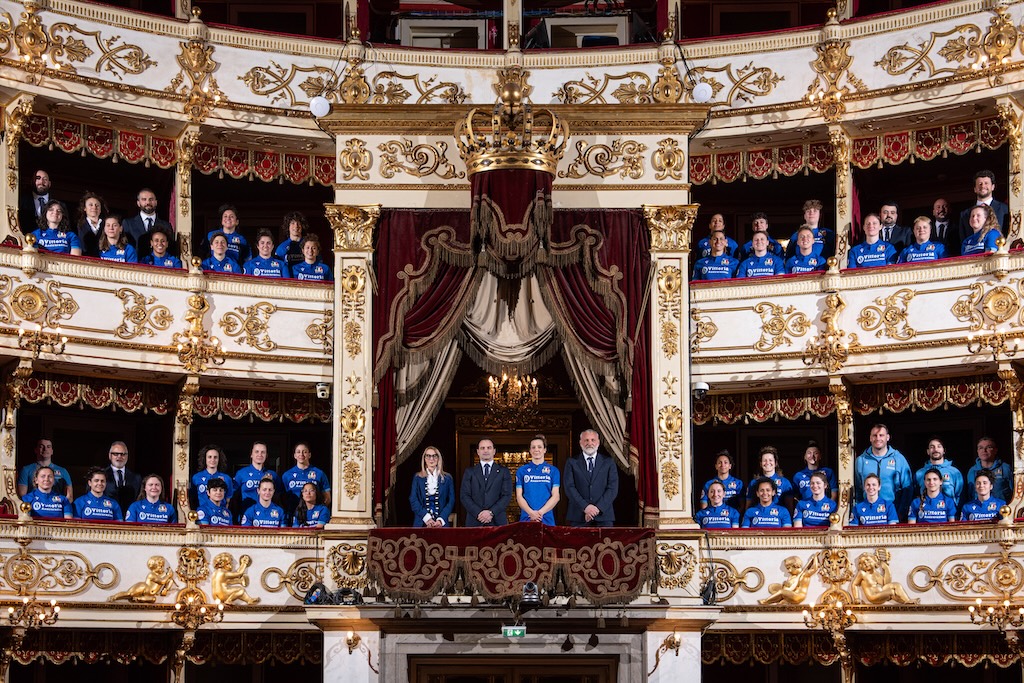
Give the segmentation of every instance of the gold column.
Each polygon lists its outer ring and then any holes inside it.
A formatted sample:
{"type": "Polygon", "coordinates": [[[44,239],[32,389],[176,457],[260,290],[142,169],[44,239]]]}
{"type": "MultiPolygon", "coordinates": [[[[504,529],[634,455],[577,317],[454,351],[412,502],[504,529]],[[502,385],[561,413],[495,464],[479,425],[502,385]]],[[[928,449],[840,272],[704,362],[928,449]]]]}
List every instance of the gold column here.
{"type": "Polygon", "coordinates": [[[172,503],[177,502],[180,522],[186,521],[190,508],[188,493],[190,474],[188,465],[191,449],[190,428],[193,420],[194,408],[194,400],[199,388],[199,375],[189,374],[180,389],[176,413],[174,436],[174,448],[175,456],[173,465],[171,491],[166,494],[172,503]]]}
{"type": "Polygon", "coordinates": [[[20,244],[24,245],[24,235],[34,230],[36,226],[21,226],[19,222],[19,191],[21,187],[21,180],[18,145],[23,135],[23,129],[32,113],[35,96],[22,94],[16,97],[3,108],[3,143],[0,147],[0,162],[6,170],[6,181],[3,185],[3,190],[0,196],[7,219],[0,227],[0,240],[12,235],[20,244]]]}
{"type": "Polygon", "coordinates": [[[846,266],[851,245],[853,207],[852,206],[852,178],[850,160],[851,141],[847,132],[840,124],[829,125],[829,141],[833,152],[835,167],[835,209],[836,223],[835,227],[836,237],[835,255],[836,263],[830,265],[830,269],[835,270],[846,266]]]}
{"type": "Polygon", "coordinates": [[[523,24],[522,21],[522,2],[519,0],[503,0],[502,9],[502,27],[501,34],[502,48],[507,51],[514,52],[520,52],[520,42],[523,24]]]}
{"type": "Polygon", "coordinates": [[[373,472],[372,400],[373,395],[372,366],[373,355],[372,340],[372,235],[380,216],[381,205],[326,205],[326,215],[334,231],[335,277],[334,298],[336,329],[342,336],[334,345],[332,416],[333,432],[332,527],[365,528],[373,526],[372,492],[373,472]]]}
{"type": "Polygon", "coordinates": [[[997,100],[997,110],[1000,119],[1006,129],[1009,149],[1008,188],[1009,224],[1005,249],[1008,249],[1011,244],[1022,236],[1022,213],[1024,209],[1024,197],[1021,174],[1022,164],[1022,153],[1024,146],[1024,132],[1022,132],[1022,113],[1020,103],[1013,97],[1002,97],[997,100]]]}
{"type": "Polygon", "coordinates": [[[853,442],[854,437],[853,414],[848,387],[841,376],[830,375],[829,390],[834,397],[836,408],[836,415],[838,423],[836,451],[837,455],[837,475],[839,490],[839,504],[838,513],[840,526],[849,518],[853,502],[854,461],[853,442]]]}
{"type": "Polygon", "coordinates": [[[1002,381],[1006,382],[1009,392],[1013,434],[1012,435],[1014,484],[1013,499],[1007,502],[1012,510],[1017,511],[1011,518],[1015,518],[1019,512],[1024,501],[1024,386],[1009,360],[999,360],[997,374],[1002,381]]]}
{"type": "Polygon", "coordinates": [[[194,162],[194,149],[200,138],[200,126],[192,124],[186,126],[177,141],[178,160],[176,169],[177,173],[177,180],[176,187],[178,195],[175,211],[174,222],[177,240],[183,264],[188,264],[192,256],[192,222],[191,199],[192,173],[194,162]]]}
{"type": "Polygon", "coordinates": [[[9,501],[15,511],[19,510],[20,500],[17,495],[16,482],[17,475],[16,442],[17,411],[20,405],[23,387],[33,372],[33,366],[31,358],[22,358],[6,380],[3,389],[3,420],[0,424],[0,472],[2,472],[3,486],[0,501],[9,501]]]}
{"type": "Polygon", "coordinates": [[[689,258],[691,230],[699,204],[680,205],[643,207],[651,237],[652,266],[654,273],[650,294],[652,322],[651,331],[652,403],[658,471],[658,486],[660,502],[658,524],[663,529],[693,524],[692,496],[691,407],[688,312],[690,267],[689,258]]]}

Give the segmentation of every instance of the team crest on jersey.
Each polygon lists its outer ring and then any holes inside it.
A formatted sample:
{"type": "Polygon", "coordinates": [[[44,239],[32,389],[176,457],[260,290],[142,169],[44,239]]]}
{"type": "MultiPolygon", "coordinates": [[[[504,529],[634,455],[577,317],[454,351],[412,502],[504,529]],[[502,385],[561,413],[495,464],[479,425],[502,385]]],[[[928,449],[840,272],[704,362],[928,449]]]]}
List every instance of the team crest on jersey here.
{"type": "Polygon", "coordinates": [[[543,475],[544,474],[549,474],[550,472],[550,467],[548,466],[544,466],[541,471],[543,475]]]}
{"type": "Polygon", "coordinates": [[[940,509],[944,509],[945,507],[945,501],[939,501],[937,505],[937,508],[940,509]]]}
{"type": "Polygon", "coordinates": [[[768,512],[771,516],[775,517],[779,516],[779,512],[777,508],[773,508],[768,512]]]}
{"type": "Polygon", "coordinates": [[[990,510],[995,510],[996,508],[996,504],[991,502],[987,504],[987,509],[990,510]]]}
{"type": "Polygon", "coordinates": [[[879,503],[876,508],[876,512],[882,513],[885,512],[886,507],[885,507],[884,503],[879,503]]]}
{"type": "Polygon", "coordinates": [[[270,514],[272,518],[276,518],[275,519],[279,516],[277,510],[272,510],[270,514]]]}
{"type": "Polygon", "coordinates": [[[882,244],[878,244],[880,245],[876,246],[876,251],[880,253],[885,251],[885,246],[882,244]]]}

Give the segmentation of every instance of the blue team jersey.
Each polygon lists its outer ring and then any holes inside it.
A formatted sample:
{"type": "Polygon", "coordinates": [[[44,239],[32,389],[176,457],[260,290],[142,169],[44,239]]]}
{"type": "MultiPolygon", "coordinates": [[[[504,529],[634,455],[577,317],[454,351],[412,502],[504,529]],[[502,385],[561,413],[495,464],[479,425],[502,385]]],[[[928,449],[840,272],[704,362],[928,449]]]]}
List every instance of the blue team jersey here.
{"type": "Polygon", "coordinates": [[[920,523],[941,523],[955,521],[957,507],[954,500],[940,491],[938,495],[932,498],[926,496],[923,500],[918,496],[913,500],[909,512],[908,521],[920,523]]]}
{"type": "Polygon", "coordinates": [[[946,257],[945,246],[942,244],[936,243],[929,240],[922,244],[914,243],[907,246],[900,254],[898,260],[899,263],[910,263],[932,261],[946,257]]]}
{"type": "Polygon", "coordinates": [[[200,525],[221,526],[231,526],[233,522],[232,514],[226,506],[218,506],[208,499],[205,503],[199,506],[197,510],[198,522],[200,525]]]}
{"type": "Polygon", "coordinates": [[[735,273],[739,263],[737,259],[728,255],[723,255],[719,256],[710,256],[698,260],[695,266],[692,280],[702,280],[707,281],[729,279],[735,277],[735,273]]]}
{"type": "Polygon", "coordinates": [[[813,253],[807,256],[799,254],[793,256],[785,261],[785,271],[788,273],[803,273],[821,271],[825,270],[827,264],[826,259],[819,254],[815,254],[813,253]]]}
{"type": "MultiPolygon", "coordinates": [[[[777,473],[769,478],[776,484],[776,494],[772,502],[778,504],[780,498],[785,494],[793,492],[793,487],[790,481],[785,477],[777,473]]],[[[763,478],[759,476],[752,479],[747,488],[747,498],[752,501],[756,499],[756,487],[758,479],[763,478]]]]}
{"type": "MultiPolygon", "coordinates": [[[[538,510],[544,506],[551,497],[553,488],[560,485],[560,473],[556,467],[548,463],[535,464],[530,462],[519,467],[516,471],[516,488],[521,490],[523,497],[531,509],[538,510]]],[[[542,516],[542,523],[554,527],[554,515],[553,510],[549,510],[542,516]]],[[[522,511],[519,521],[529,521],[528,515],[522,511]]]]}
{"type": "Polygon", "coordinates": [[[162,257],[158,257],[152,254],[150,254],[143,258],[142,263],[147,265],[151,265],[160,267],[181,269],[183,267],[181,261],[177,257],[167,254],[162,257]]]}
{"type": "Polygon", "coordinates": [[[897,256],[895,247],[887,242],[880,240],[873,244],[861,243],[851,248],[849,255],[849,268],[874,267],[889,265],[895,262],[897,256]]]}
{"type": "Polygon", "coordinates": [[[164,502],[150,503],[147,498],[132,503],[127,512],[126,521],[130,522],[153,523],[174,523],[178,520],[173,507],[171,504],[164,502]]]}
{"type": "MultiPolygon", "coordinates": [[[[66,491],[72,480],[68,471],[64,468],[58,465],[52,463],[48,466],[54,473],[55,482],[52,490],[58,492],[62,492],[66,491]]],[[[29,490],[34,489],[34,478],[36,470],[41,466],[37,463],[30,463],[22,468],[19,472],[17,483],[25,487],[29,490]]]]}
{"type": "Polygon", "coordinates": [[[1000,517],[999,511],[1006,503],[1001,499],[990,497],[987,501],[982,501],[975,499],[965,504],[961,512],[960,517],[961,521],[990,521],[1000,517]]]}
{"type": "Polygon", "coordinates": [[[742,262],[738,267],[736,273],[736,278],[755,277],[761,277],[784,274],[785,272],[783,258],[772,254],[767,254],[761,257],[756,256],[751,256],[742,262]]]}
{"type": "Polygon", "coordinates": [[[137,263],[138,261],[136,250],[132,245],[127,244],[123,247],[111,246],[107,250],[100,252],[99,257],[104,260],[125,263],[137,263]]]}
{"type": "Polygon", "coordinates": [[[304,470],[296,466],[284,472],[281,478],[286,493],[299,498],[301,493],[301,489],[307,482],[311,482],[317,485],[322,491],[329,492],[331,489],[329,480],[325,473],[318,468],[312,466],[304,470]]]}
{"type": "Polygon", "coordinates": [[[235,273],[243,273],[242,269],[235,260],[229,256],[225,256],[224,260],[218,260],[215,256],[211,256],[202,262],[201,266],[203,270],[214,272],[235,273]]]}
{"type": "Polygon", "coordinates": [[[963,476],[959,469],[955,467],[951,460],[945,459],[941,464],[933,464],[929,462],[915,473],[915,481],[918,491],[924,491],[924,479],[926,472],[930,469],[937,469],[940,473],[942,480],[942,493],[952,498],[956,501],[960,501],[963,494],[963,476]]]}
{"type": "MultiPolygon", "coordinates": [[[[768,240],[767,254],[779,256],[784,258],[784,249],[780,243],[769,235],[768,240]]],[[[739,260],[742,261],[754,255],[752,239],[737,250],[736,255],[739,260]]]]}
{"type": "Polygon", "coordinates": [[[838,504],[829,497],[825,497],[818,501],[811,499],[804,499],[797,502],[794,515],[801,520],[801,524],[805,527],[825,527],[829,526],[829,516],[838,509],[838,504]]]}
{"type": "Polygon", "coordinates": [[[288,267],[284,262],[274,258],[264,258],[257,256],[246,262],[243,269],[245,274],[261,277],[276,278],[284,278],[289,277],[288,267]]]}
{"type": "Polygon", "coordinates": [[[200,506],[209,501],[207,490],[207,485],[209,480],[214,477],[222,479],[226,485],[226,492],[225,499],[230,500],[234,490],[234,480],[226,473],[219,471],[211,474],[205,469],[196,473],[191,480],[191,488],[197,499],[200,506]]]}
{"type": "Polygon", "coordinates": [[[241,521],[241,526],[247,526],[263,528],[275,528],[284,526],[285,522],[284,513],[283,509],[272,502],[269,506],[265,507],[257,503],[244,512],[241,521]]]}
{"type": "Polygon", "coordinates": [[[22,501],[31,506],[31,517],[45,519],[71,517],[73,513],[72,505],[68,499],[54,490],[48,493],[44,493],[36,489],[22,497],[22,501]]]}
{"type": "Polygon", "coordinates": [[[301,241],[295,241],[287,238],[277,246],[273,253],[275,257],[285,262],[288,267],[292,268],[299,263],[303,262],[304,258],[300,247],[301,241]]]}
{"type": "Polygon", "coordinates": [[[697,512],[696,516],[696,521],[702,528],[709,529],[734,528],[738,527],[740,520],[738,510],[724,503],[719,506],[710,506],[697,512]]]}
{"type": "Polygon", "coordinates": [[[993,229],[984,234],[980,231],[969,236],[962,242],[961,254],[966,255],[977,254],[985,252],[992,252],[996,251],[998,247],[996,241],[1002,236],[998,230],[993,229]]]}
{"type": "Polygon", "coordinates": [[[107,496],[98,497],[89,492],[74,500],[74,513],[76,518],[90,520],[123,521],[124,514],[118,502],[107,496]]]}
{"type": "Polygon", "coordinates": [[[52,228],[34,230],[31,234],[35,239],[37,248],[54,253],[66,254],[70,254],[73,248],[81,248],[81,244],[78,236],[76,232],[72,231],[63,232],[52,228]]]}
{"type": "Polygon", "coordinates": [[[874,503],[863,501],[855,505],[852,514],[850,525],[855,526],[868,526],[898,524],[899,520],[895,507],[890,501],[878,498],[874,503]]]}
{"type": "Polygon", "coordinates": [[[989,468],[985,468],[981,463],[980,459],[976,459],[975,464],[969,469],[966,479],[966,490],[973,491],[975,479],[978,472],[984,469],[989,469],[995,479],[991,493],[993,497],[1005,500],[1013,499],[1014,480],[1011,466],[996,458],[989,468]]]}
{"type": "MultiPolygon", "coordinates": [[[[814,242],[811,249],[812,255],[824,257],[826,259],[830,256],[834,255],[834,236],[831,230],[820,228],[811,228],[814,235],[814,242]]],[[[788,243],[786,254],[789,257],[795,256],[799,254],[797,241],[799,230],[792,234],[788,243]]]]}
{"type": "Polygon", "coordinates": [[[716,482],[720,483],[724,489],[723,503],[727,502],[735,496],[743,494],[743,485],[741,480],[729,474],[726,479],[722,480],[717,476],[707,481],[703,486],[700,499],[701,503],[708,504],[709,500],[707,494],[710,485],[716,482]]]}
{"type": "Polygon", "coordinates": [[[766,506],[758,505],[750,508],[745,512],[742,524],[742,528],[783,528],[792,526],[792,520],[788,511],[784,508],[778,505],[773,504],[766,506]]]}
{"type": "MultiPolygon", "coordinates": [[[[710,236],[702,239],[698,242],[696,259],[703,259],[711,256],[710,236]]],[[[725,255],[734,256],[738,250],[738,245],[736,241],[730,237],[727,237],[727,245],[725,255]]]]}
{"type": "Polygon", "coordinates": [[[224,235],[227,241],[227,255],[238,264],[244,263],[250,258],[250,248],[244,236],[237,232],[228,234],[221,229],[209,231],[207,238],[207,243],[211,242],[214,235],[219,233],[224,235]]]}
{"type": "Polygon", "coordinates": [[[275,471],[267,469],[258,469],[250,464],[237,472],[234,481],[235,487],[240,491],[243,501],[249,500],[252,503],[256,503],[258,499],[258,489],[260,481],[265,477],[270,477],[274,480],[275,490],[279,490],[281,487],[280,480],[275,471]]]}
{"type": "Polygon", "coordinates": [[[325,506],[321,504],[317,504],[311,509],[305,509],[305,523],[301,522],[297,513],[293,519],[293,527],[310,527],[324,525],[329,522],[331,517],[329,509],[325,506]]]}
{"type": "Polygon", "coordinates": [[[814,471],[818,471],[825,475],[828,482],[828,487],[830,491],[838,491],[837,478],[832,468],[822,467],[817,470],[811,470],[807,468],[799,471],[793,476],[792,483],[797,495],[798,499],[807,500],[811,498],[812,494],[809,488],[809,483],[811,475],[814,471]]]}
{"type": "Polygon", "coordinates": [[[304,261],[293,266],[291,272],[293,278],[302,281],[334,281],[330,267],[321,261],[313,264],[309,264],[304,261]]]}

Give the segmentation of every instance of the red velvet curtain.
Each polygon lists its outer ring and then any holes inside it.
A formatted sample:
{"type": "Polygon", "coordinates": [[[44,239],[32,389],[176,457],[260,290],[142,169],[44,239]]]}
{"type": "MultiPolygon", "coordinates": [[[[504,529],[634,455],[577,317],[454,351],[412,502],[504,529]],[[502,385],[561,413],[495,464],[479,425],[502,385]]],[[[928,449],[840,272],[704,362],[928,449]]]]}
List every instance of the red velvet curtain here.
{"type": "Polygon", "coordinates": [[[471,179],[473,197],[471,216],[474,245],[482,246],[479,263],[499,277],[519,278],[531,274],[537,262],[540,246],[548,242],[551,222],[551,198],[552,176],[546,172],[516,169],[477,173],[471,179]]]}

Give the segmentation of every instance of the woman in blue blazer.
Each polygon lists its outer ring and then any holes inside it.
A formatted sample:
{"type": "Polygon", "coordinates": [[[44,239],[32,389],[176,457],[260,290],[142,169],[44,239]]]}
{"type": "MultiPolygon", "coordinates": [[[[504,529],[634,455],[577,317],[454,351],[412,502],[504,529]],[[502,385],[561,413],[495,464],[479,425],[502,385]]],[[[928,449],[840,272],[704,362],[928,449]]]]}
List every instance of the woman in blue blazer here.
{"type": "Polygon", "coordinates": [[[433,527],[437,528],[449,526],[448,521],[454,506],[454,488],[452,476],[443,470],[443,459],[438,448],[427,446],[421,457],[421,470],[414,478],[409,500],[413,511],[414,519],[413,527],[433,527]]]}

